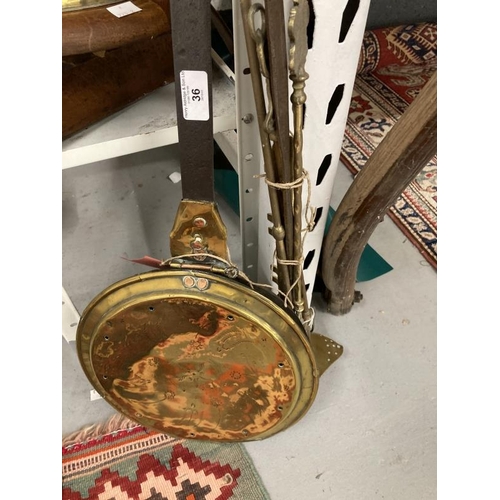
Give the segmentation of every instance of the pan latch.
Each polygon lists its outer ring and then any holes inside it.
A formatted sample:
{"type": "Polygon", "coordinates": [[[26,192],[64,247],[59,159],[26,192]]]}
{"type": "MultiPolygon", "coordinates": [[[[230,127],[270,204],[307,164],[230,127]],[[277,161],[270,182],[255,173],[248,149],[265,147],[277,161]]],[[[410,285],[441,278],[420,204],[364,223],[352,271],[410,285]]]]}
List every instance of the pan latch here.
{"type": "Polygon", "coordinates": [[[204,262],[207,258],[207,254],[212,254],[226,260],[229,260],[229,254],[227,244],[227,231],[223,223],[217,208],[214,202],[189,200],[182,200],[179,206],[172,230],[170,234],[170,248],[172,257],[181,255],[192,254],[195,260],[204,262]]]}

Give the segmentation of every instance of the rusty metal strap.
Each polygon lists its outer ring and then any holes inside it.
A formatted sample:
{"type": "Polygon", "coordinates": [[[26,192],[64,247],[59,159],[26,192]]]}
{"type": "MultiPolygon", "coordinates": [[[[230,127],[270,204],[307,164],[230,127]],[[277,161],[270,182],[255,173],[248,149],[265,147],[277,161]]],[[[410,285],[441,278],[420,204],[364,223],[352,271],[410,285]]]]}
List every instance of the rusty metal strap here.
{"type": "Polygon", "coordinates": [[[214,201],[213,144],[212,79],[211,46],[211,15],[210,2],[206,0],[170,0],[176,100],[179,140],[179,150],[182,180],[182,194],[184,199],[207,201],[214,201]]]}

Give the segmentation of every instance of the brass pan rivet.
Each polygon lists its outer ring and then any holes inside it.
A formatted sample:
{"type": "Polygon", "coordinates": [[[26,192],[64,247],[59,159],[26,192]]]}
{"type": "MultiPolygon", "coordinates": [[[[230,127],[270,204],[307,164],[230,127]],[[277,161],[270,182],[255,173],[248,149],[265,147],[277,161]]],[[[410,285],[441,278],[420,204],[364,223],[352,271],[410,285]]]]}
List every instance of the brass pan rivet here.
{"type": "Polygon", "coordinates": [[[202,251],[205,247],[202,237],[198,234],[196,234],[190,244],[191,248],[196,251],[202,251]]]}
{"type": "Polygon", "coordinates": [[[200,217],[198,217],[193,220],[193,225],[198,228],[202,228],[207,226],[207,222],[204,218],[200,217]]]}
{"type": "Polygon", "coordinates": [[[205,278],[198,278],[197,281],[197,288],[202,291],[207,289],[209,286],[209,281],[205,278]]]}
{"type": "Polygon", "coordinates": [[[194,287],[196,283],[194,278],[191,276],[184,276],[182,280],[185,287],[190,288],[194,287]]]}
{"type": "Polygon", "coordinates": [[[248,435],[248,430],[244,429],[242,432],[243,435],[246,436],[248,435]]]}

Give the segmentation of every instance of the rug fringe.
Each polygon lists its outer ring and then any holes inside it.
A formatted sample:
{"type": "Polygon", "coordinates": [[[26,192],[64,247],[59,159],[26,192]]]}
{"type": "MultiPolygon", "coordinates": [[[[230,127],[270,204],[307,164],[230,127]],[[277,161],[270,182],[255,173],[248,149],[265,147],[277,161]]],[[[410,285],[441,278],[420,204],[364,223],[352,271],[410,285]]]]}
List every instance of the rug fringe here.
{"type": "Polygon", "coordinates": [[[78,443],[82,443],[95,438],[121,430],[132,429],[136,427],[141,427],[141,425],[118,413],[109,418],[108,420],[102,423],[93,424],[85,427],[62,438],[62,446],[69,446],[78,443]]]}

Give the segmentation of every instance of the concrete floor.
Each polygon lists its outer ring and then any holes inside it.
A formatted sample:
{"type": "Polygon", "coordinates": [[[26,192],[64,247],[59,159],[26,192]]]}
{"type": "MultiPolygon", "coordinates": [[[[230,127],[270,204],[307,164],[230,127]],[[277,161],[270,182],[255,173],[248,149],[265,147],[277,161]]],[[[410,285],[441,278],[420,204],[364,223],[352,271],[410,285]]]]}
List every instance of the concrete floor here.
{"type": "MultiPolygon", "coordinates": [[[[316,308],[316,329],[344,345],[344,355],[321,379],[319,393],[310,411],[299,423],[274,437],[245,445],[273,500],[363,500],[368,499],[423,500],[436,498],[436,273],[387,216],[370,239],[370,245],[394,267],[392,271],[371,281],[357,284],[365,299],[346,316],[336,317],[327,313],[321,297],[315,294],[312,305],[316,308]]],[[[63,285],[80,313],[97,293],[113,282],[136,273],[139,268],[120,257],[168,257],[168,236],[181,195],[180,184],[172,184],[167,175],[179,169],[176,145],[63,171],[63,285]]],[[[116,412],[103,400],[90,401],[90,386],[79,366],[74,344],[62,339],[63,410],[62,433],[67,434],[89,424],[103,421],[116,412]]],[[[219,200],[222,217],[228,229],[231,254],[237,263],[240,251],[238,218],[223,201],[219,200]]],[[[353,178],[344,167],[339,165],[332,203],[334,209],[353,178]]]]}

